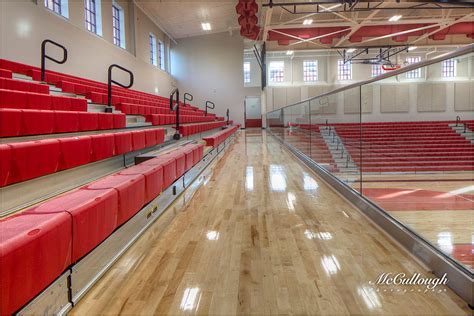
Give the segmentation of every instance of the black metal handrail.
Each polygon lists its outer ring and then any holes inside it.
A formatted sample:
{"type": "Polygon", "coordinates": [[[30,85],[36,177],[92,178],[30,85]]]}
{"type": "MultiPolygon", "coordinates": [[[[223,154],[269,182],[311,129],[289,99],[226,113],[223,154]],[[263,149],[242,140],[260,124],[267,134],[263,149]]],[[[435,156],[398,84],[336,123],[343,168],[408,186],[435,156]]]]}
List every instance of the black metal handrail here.
{"type": "Polygon", "coordinates": [[[176,131],[173,137],[175,140],[179,140],[180,138],[179,125],[180,127],[179,106],[180,106],[179,99],[179,90],[180,89],[176,88],[170,93],[170,110],[172,111],[176,111],[176,131]],[[176,101],[174,101],[174,97],[176,94],[176,101]],[[174,102],[176,102],[176,105],[174,105],[174,102]]]}
{"type": "Polygon", "coordinates": [[[48,59],[55,62],[59,64],[64,64],[67,60],[68,56],[68,52],[66,48],[62,45],[56,42],[49,39],[47,39],[42,42],[41,47],[41,81],[45,81],[45,71],[46,59],[48,59]],[[62,49],[63,51],[63,59],[60,61],[48,55],[46,55],[46,44],[48,43],[52,44],[62,49]]]}
{"type": "Polygon", "coordinates": [[[229,125],[229,114],[230,112],[228,108],[226,112],[227,120],[227,125],[229,125]]]}
{"type": "Polygon", "coordinates": [[[208,107],[210,109],[215,109],[215,105],[214,103],[210,101],[206,101],[205,106],[205,116],[207,116],[208,111],[208,107]]]}
{"type": "Polygon", "coordinates": [[[460,116],[456,116],[456,127],[457,127],[461,120],[460,116]]]}
{"type": "Polygon", "coordinates": [[[127,89],[133,86],[134,82],[134,77],[133,73],[129,70],[121,66],[116,64],[113,64],[109,66],[108,71],[108,107],[107,112],[111,112],[112,100],[112,83],[113,83],[123,88],[127,89]],[[112,72],[113,68],[117,68],[123,71],[128,73],[130,76],[130,80],[128,85],[124,85],[112,79],[112,72]]]}
{"type": "Polygon", "coordinates": [[[193,101],[193,95],[189,93],[185,93],[184,96],[184,103],[186,106],[186,101],[191,101],[189,102],[193,101]]]}

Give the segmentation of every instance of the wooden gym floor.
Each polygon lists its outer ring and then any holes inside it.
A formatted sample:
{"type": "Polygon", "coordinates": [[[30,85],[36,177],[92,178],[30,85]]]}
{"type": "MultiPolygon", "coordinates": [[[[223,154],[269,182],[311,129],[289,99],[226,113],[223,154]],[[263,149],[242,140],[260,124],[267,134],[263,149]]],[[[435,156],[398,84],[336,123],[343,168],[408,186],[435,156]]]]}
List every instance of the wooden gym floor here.
{"type": "Polygon", "coordinates": [[[467,315],[471,312],[465,303],[445,286],[440,286],[433,292],[424,292],[424,286],[385,286],[372,284],[381,273],[419,273],[432,277],[428,272],[371,223],[354,207],[341,198],[328,186],[308,169],[298,162],[270,136],[260,130],[242,132],[221,161],[216,164],[212,175],[187,204],[180,197],[125,254],[72,310],[70,315],[123,314],[278,314],[450,314],[467,315]]]}

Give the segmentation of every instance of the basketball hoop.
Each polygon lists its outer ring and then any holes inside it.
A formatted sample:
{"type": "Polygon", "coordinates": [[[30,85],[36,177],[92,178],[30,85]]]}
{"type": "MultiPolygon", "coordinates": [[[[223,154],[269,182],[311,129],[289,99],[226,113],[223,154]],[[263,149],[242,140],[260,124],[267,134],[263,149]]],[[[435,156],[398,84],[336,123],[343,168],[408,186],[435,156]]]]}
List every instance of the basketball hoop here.
{"type": "Polygon", "coordinates": [[[398,64],[394,65],[383,65],[385,64],[381,65],[381,68],[385,71],[391,71],[396,70],[401,68],[402,67],[398,64]]]}

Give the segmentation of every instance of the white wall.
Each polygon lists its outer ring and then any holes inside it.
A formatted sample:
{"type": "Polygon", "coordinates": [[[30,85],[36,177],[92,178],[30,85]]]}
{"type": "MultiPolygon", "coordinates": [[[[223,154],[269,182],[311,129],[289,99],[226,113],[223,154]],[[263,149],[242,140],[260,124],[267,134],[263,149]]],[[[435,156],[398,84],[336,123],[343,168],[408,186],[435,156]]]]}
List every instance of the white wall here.
{"type": "Polygon", "coordinates": [[[230,118],[243,125],[244,115],[244,104],[245,96],[260,96],[261,91],[259,87],[245,88],[243,80],[243,54],[244,46],[242,37],[237,33],[232,36],[226,32],[178,40],[178,45],[172,46],[171,66],[172,74],[177,81],[181,93],[190,92],[194,97],[194,105],[203,108],[207,99],[216,104],[216,108],[213,112],[220,116],[225,116],[226,110],[230,108],[230,118]]]}
{"type": "MultiPolygon", "coordinates": [[[[132,88],[152,93],[158,91],[160,95],[167,95],[174,83],[170,75],[150,64],[148,37],[149,32],[153,32],[157,37],[166,43],[170,41],[157,26],[137,7],[131,1],[119,0],[118,2],[124,10],[125,15],[126,49],[114,46],[112,36],[112,23],[111,0],[102,0],[102,25],[103,33],[102,37],[87,31],[85,27],[84,16],[84,1],[79,0],[69,1],[69,19],[64,18],[44,8],[44,1],[38,0],[38,5],[33,1],[21,0],[17,1],[0,1],[1,31],[0,54],[2,58],[36,66],[40,66],[40,45],[43,40],[49,38],[67,47],[69,54],[68,63],[60,65],[47,61],[47,69],[58,71],[103,82],[107,81],[107,67],[114,62],[134,71],[135,77],[135,84],[132,88]]],[[[117,79],[127,81],[124,76],[117,79]]],[[[53,52],[54,48],[47,51],[53,52]]]]}
{"type": "MultiPolygon", "coordinates": [[[[459,115],[463,119],[474,119],[474,91],[472,79],[474,75],[474,57],[456,58],[457,73],[455,78],[442,78],[440,63],[432,65],[426,69],[422,69],[420,79],[407,79],[405,74],[390,78],[376,84],[365,86],[362,92],[363,104],[363,121],[453,120],[459,115]]],[[[281,83],[268,83],[266,103],[267,112],[322,94],[355,82],[371,79],[371,65],[353,64],[353,80],[347,81],[337,81],[337,56],[315,56],[301,57],[275,56],[267,59],[267,65],[273,60],[283,60],[285,64],[285,80],[281,83]],[[319,81],[308,83],[303,81],[303,60],[318,59],[319,81]]],[[[355,104],[347,92],[329,98],[327,106],[321,107],[312,104],[313,121],[317,115],[322,115],[321,120],[329,118],[333,121],[352,121],[354,111],[359,112],[358,96],[355,104]]],[[[408,54],[400,54],[400,61],[403,62],[408,55],[426,57],[415,52],[408,54]]]]}

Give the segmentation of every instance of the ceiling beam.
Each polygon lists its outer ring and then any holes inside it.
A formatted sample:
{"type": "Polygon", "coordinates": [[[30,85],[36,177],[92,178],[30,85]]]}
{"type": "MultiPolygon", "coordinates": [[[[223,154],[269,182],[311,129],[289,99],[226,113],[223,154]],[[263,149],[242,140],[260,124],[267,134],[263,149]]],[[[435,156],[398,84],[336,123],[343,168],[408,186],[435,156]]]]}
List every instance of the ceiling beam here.
{"type": "Polygon", "coordinates": [[[295,39],[299,41],[305,42],[309,42],[317,46],[325,48],[328,48],[328,46],[320,44],[321,43],[313,42],[312,40],[308,39],[303,39],[299,37],[289,34],[276,30],[271,30],[269,31],[273,32],[295,39]]]}
{"type": "Polygon", "coordinates": [[[273,8],[268,8],[265,14],[265,17],[263,34],[262,38],[263,42],[266,42],[268,35],[269,29],[271,22],[273,12],[273,8]]]}
{"type": "Polygon", "coordinates": [[[306,39],[305,40],[301,39],[299,42],[291,43],[290,46],[299,44],[305,42],[314,40],[322,38],[329,36],[334,35],[339,33],[348,31],[351,28],[347,28],[347,29],[340,30],[333,32],[317,36],[312,38],[306,39]]]}
{"type": "Polygon", "coordinates": [[[427,29],[435,27],[437,27],[437,25],[429,25],[431,26],[426,26],[408,30],[403,31],[389,34],[377,37],[371,38],[368,39],[360,42],[361,43],[365,43],[374,41],[378,40],[406,34],[410,33],[427,29]]]}
{"type": "MultiPolygon", "coordinates": [[[[353,24],[348,22],[344,22],[339,22],[315,23],[309,25],[295,24],[289,25],[275,24],[269,26],[269,29],[287,29],[312,28],[323,27],[352,26],[353,24]]],[[[422,18],[420,19],[400,20],[396,22],[389,22],[386,20],[382,20],[378,21],[374,20],[368,22],[364,24],[365,26],[388,25],[395,25],[418,24],[428,24],[426,23],[438,24],[440,19],[432,19],[422,18]]],[[[463,22],[474,22],[474,16],[470,16],[463,22]]],[[[445,20],[447,22],[459,22],[454,18],[450,18],[445,20]]]]}
{"type": "Polygon", "coordinates": [[[467,15],[462,18],[458,19],[454,21],[446,22],[444,21],[438,24],[439,28],[433,31],[424,34],[419,37],[411,42],[409,43],[412,44],[416,43],[436,33],[453,25],[457,23],[462,22],[465,20],[469,19],[470,17],[474,16],[474,12],[467,15]]]}
{"type": "Polygon", "coordinates": [[[369,20],[381,11],[379,10],[374,10],[370,15],[366,17],[363,21],[356,25],[352,27],[351,32],[341,38],[335,45],[336,47],[340,45],[346,41],[347,40],[363,26],[369,22],[371,21],[369,20]]]}

